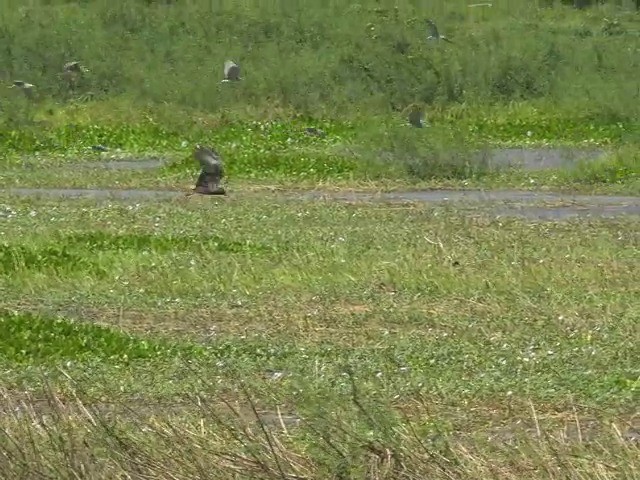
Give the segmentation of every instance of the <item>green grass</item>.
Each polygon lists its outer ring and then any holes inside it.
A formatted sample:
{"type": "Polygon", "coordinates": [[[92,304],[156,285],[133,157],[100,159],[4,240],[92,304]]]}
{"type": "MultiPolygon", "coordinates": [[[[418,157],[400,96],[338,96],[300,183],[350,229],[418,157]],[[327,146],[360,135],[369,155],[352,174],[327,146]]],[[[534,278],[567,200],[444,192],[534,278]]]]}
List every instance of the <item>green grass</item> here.
{"type": "MultiPolygon", "coordinates": [[[[475,150],[506,146],[570,145],[576,147],[609,146],[625,154],[623,171],[618,160],[603,160],[602,170],[618,169],[614,175],[571,169],[534,175],[535,185],[638,193],[638,96],[637,15],[626,6],[607,5],[581,11],[566,7],[545,8],[531,1],[472,8],[460,0],[426,7],[407,0],[390,6],[371,2],[320,7],[306,2],[273,15],[257,4],[238,8],[195,1],[183,6],[143,1],[125,7],[98,0],[82,4],[45,2],[8,10],[0,18],[5,48],[0,54],[5,82],[18,77],[36,84],[37,95],[30,100],[15,88],[1,91],[3,114],[0,121],[0,156],[4,169],[1,185],[54,183],[45,168],[93,157],[88,148],[103,143],[115,156],[154,154],[177,160],[169,172],[154,172],[162,186],[175,185],[175,175],[193,176],[194,165],[188,154],[195,142],[213,143],[224,154],[234,181],[294,183],[385,184],[435,186],[522,186],[523,172],[494,170],[471,154],[475,150]],[[59,75],[63,62],[78,59],[90,69],[73,87],[59,75]],[[220,84],[223,61],[231,56],[242,65],[244,80],[236,84],[220,84]],[[426,43],[424,18],[432,17],[456,44],[426,43]],[[409,106],[424,105],[428,128],[415,129],[405,126],[409,106]],[[303,132],[305,126],[316,126],[328,132],[325,139],[308,138],[303,132]],[[25,157],[36,165],[24,172],[25,157]]],[[[82,177],[57,180],[60,186],[74,186],[82,177]]],[[[139,186],[143,181],[134,176],[130,183],[139,186]]]]}
{"type": "Polygon", "coordinates": [[[339,477],[396,478],[401,464],[406,476],[539,478],[544,469],[558,468],[577,477],[635,475],[639,467],[632,445],[621,437],[633,423],[639,394],[636,342],[639,315],[637,219],[531,223],[516,219],[492,219],[489,209],[410,205],[353,205],[319,202],[283,202],[274,196],[251,195],[226,201],[197,198],[179,202],[53,201],[4,197],[0,281],[4,309],[0,322],[0,346],[5,404],[16,406],[0,425],[14,442],[3,449],[25,463],[0,464],[5,474],[86,471],[94,478],[104,478],[107,464],[123,473],[139,468],[157,477],[163,470],[186,479],[200,467],[202,478],[246,477],[279,478],[276,461],[289,472],[316,478],[339,477]],[[34,430],[33,423],[41,414],[50,419],[46,430],[34,430]],[[609,465],[596,475],[598,461],[609,465]]]}
{"type": "Polygon", "coordinates": [[[16,89],[0,88],[0,187],[190,189],[198,169],[191,155],[194,143],[213,144],[224,156],[230,194],[227,198],[181,197],[165,200],[51,200],[0,193],[0,470],[1,478],[365,479],[560,478],[590,479],[638,478],[640,470],[634,434],[639,430],[640,371],[637,350],[640,315],[640,221],[635,217],[544,222],[499,216],[490,204],[354,204],[280,197],[279,190],[401,190],[427,188],[510,188],[636,195],[640,194],[638,13],[616,1],[583,10],[543,2],[511,1],[470,8],[467,1],[322,3],[219,5],[206,1],[69,2],[11,2],[0,13],[0,81],[20,79],[37,85],[32,99],[16,89]],[[603,158],[545,170],[497,167],[489,162],[491,149],[520,148],[605,149],[603,158]],[[114,170],[100,165],[106,161],[151,159],[164,163],[150,170],[114,170]],[[90,70],[73,86],[59,75],[64,62],[79,59],[90,70]],[[432,18],[454,44],[433,44],[425,40],[424,18],[432,18]],[[243,82],[221,84],[222,64],[228,57],[241,64],[243,82]],[[415,105],[426,109],[425,129],[406,126],[407,111],[415,105]],[[325,138],[305,135],[309,126],[324,130],[325,138]]]}

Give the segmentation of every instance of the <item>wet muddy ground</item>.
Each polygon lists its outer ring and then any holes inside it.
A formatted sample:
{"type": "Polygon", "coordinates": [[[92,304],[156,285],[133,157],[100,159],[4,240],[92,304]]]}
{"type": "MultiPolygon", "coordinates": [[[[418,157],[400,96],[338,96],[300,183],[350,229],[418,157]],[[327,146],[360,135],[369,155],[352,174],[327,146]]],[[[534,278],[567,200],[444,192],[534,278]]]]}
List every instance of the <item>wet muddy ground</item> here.
{"type": "MultiPolygon", "coordinates": [[[[498,216],[513,216],[536,219],[560,220],[575,217],[614,217],[622,215],[640,215],[640,197],[592,195],[579,195],[511,190],[490,191],[476,190],[426,190],[388,193],[341,193],[314,191],[303,193],[279,193],[275,198],[291,201],[302,200],[357,202],[375,202],[449,204],[464,207],[478,206],[491,207],[491,211],[498,216]]],[[[90,198],[100,200],[122,200],[145,201],[182,198],[189,192],[155,190],[109,189],[89,189],[15,188],[0,191],[12,195],[48,198],[90,198]]],[[[240,196],[242,192],[233,193],[229,196],[240,196]]]]}
{"type": "MultiPolygon", "coordinates": [[[[575,195],[555,193],[509,190],[484,191],[480,190],[425,190],[375,194],[367,193],[332,193],[313,191],[304,193],[282,192],[276,198],[284,200],[319,200],[353,202],[411,202],[489,207],[496,216],[515,216],[533,219],[561,220],[576,217],[613,217],[621,215],[640,215],[640,197],[588,195],[575,195]]],[[[494,150],[481,154],[489,165],[534,170],[553,168],[570,168],[580,161],[588,161],[600,158],[606,153],[602,150],[582,150],[563,148],[506,148],[494,150]]],[[[144,201],[185,197],[188,192],[153,190],[111,189],[17,188],[0,190],[0,194],[56,198],[84,198],[144,201]]],[[[154,157],[136,159],[113,159],[81,163],[75,167],[133,171],[157,169],[166,163],[165,159],[154,157]]],[[[241,191],[236,192],[230,191],[231,197],[244,195],[241,191]]]]}

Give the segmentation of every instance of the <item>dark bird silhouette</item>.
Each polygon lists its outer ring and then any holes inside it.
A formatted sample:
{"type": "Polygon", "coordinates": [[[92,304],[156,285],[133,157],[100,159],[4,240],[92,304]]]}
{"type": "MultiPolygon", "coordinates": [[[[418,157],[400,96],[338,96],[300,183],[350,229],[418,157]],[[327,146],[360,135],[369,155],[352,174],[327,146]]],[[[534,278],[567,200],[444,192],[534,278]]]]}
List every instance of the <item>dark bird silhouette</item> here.
{"type": "Polygon", "coordinates": [[[230,60],[226,60],[224,64],[224,78],[221,82],[225,82],[236,81],[241,80],[240,75],[240,67],[234,62],[230,60]]]}
{"type": "Polygon", "coordinates": [[[424,126],[424,120],[423,122],[424,113],[421,107],[415,105],[411,107],[408,116],[408,120],[410,125],[414,127],[421,128],[424,126]]]}
{"type": "Polygon", "coordinates": [[[196,182],[196,186],[192,193],[211,195],[226,195],[225,189],[221,184],[224,175],[224,171],[222,159],[219,153],[214,150],[204,146],[197,144],[193,154],[194,158],[198,161],[202,169],[200,174],[196,182]]]}
{"type": "Polygon", "coordinates": [[[309,136],[321,137],[325,137],[327,133],[320,129],[313,127],[308,127],[306,128],[305,129],[305,133],[309,136]]]}

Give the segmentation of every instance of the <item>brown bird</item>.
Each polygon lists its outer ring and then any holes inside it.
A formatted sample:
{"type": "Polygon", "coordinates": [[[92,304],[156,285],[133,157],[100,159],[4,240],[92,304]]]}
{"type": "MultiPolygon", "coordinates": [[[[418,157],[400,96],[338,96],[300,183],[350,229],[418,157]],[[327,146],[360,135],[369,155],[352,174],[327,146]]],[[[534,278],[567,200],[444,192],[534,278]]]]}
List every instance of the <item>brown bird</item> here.
{"type": "Polygon", "coordinates": [[[224,174],[224,169],[222,159],[219,153],[214,150],[204,146],[197,144],[194,151],[193,156],[199,163],[202,168],[201,172],[196,182],[196,186],[192,193],[211,195],[226,195],[225,189],[221,184],[224,174]]]}

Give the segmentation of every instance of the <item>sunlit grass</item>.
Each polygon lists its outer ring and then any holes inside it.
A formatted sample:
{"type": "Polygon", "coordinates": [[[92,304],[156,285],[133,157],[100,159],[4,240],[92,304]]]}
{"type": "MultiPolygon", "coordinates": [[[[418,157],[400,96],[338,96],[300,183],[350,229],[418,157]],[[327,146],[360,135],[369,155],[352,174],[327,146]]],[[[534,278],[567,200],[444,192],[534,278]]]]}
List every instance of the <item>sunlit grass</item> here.
{"type": "Polygon", "coordinates": [[[4,8],[0,21],[2,81],[21,79],[37,85],[32,99],[18,89],[0,88],[0,187],[96,188],[174,190],[174,197],[87,200],[0,196],[0,471],[2,478],[255,478],[270,479],[563,478],[590,479],[636,478],[640,473],[637,451],[639,385],[637,326],[640,319],[640,222],[636,217],[542,222],[496,215],[495,205],[343,203],[282,196],[280,190],[403,190],[421,188],[521,188],[638,195],[640,189],[637,14],[612,3],[585,10],[526,1],[493,2],[493,7],[471,7],[461,0],[424,5],[408,1],[323,4],[304,1],[281,8],[256,4],[215,5],[210,2],[33,2],[4,8]],[[491,163],[494,148],[604,149],[603,157],[541,170],[499,167],[491,163]],[[191,154],[194,143],[213,144],[225,160],[230,195],[223,198],[178,195],[192,188],[198,168],[191,154]],[[90,69],[72,88],[59,74],[65,61],[79,60],[90,69]],[[242,82],[221,84],[223,62],[230,57],[242,66],[242,82]],[[431,17],[454,44],[426,42],[424,18],[431,17]],[[425,109],[425,128],[407,126],[407,110],[419,106],[425,109]],[[146,169],[114,169],[106,163],[125,159],[146,169]],[[322,129],[324,136],[307,135],[306,127],[322,129]]]}
{"type": "MultiPolygon", "coordinates": [[[[4,28],[12,34],[11,48],[1,55],[8,75],[33,80],[39,93],[32,101],[14,89],[3,89],[5,111],[1,132],[0,153],[6,166],[20,167],[25,157],[36,157],[39,166],[97,156],[89,148],[100,144],[110,148],[109,156],[165,155],[177,159],[170,171],[176,174],[193,168],[187,151],[197,142],[212,143],[228,158],[228,171],[234,178],[261,182],[265,178],[281,182],[366,182],[470,184],[516,186],[524,182],[519,172],[493,172],[471,152],[503,146],[569,145],[575,147],[613,146],[626,148],[625,170],[603,165],[606,175],[578,173],[535,175],[537,185],[636,190],[638,167],[633,147],[638,139],[636,57],[631,46],[638,19],[629,12],[609,6],[594,11],[565,8],[546,9],[523,1],[488,8],[470,8],[462,1],[424,8],[405,1],[392,8],[372,4],[295,7],[277,17],[264,17],[259,6],[212,11],[209,3],[195,2],[178,10],[173,5],[137,5],[126,8],[95,1],[89,5],[25,7],[2,18],[4,28]],[[67,56],[80,61],[91,69],[71,92],[58,73],[67,56]],[[424,40],[424,19],[432,16],[456,45],[435,45],[424,40]],[[243,82],[221,85],[222,64],[229,55],[243,66],[243,82]],[[412,104],[425,107],[427,128],[414,129],[406,125],[406,113],[412,104]],[[23,25],[45,19],[54,27],[36,32],[23,25]],[[309,125],[326,131],[325,138],[308,137],[303,131],[309,125]],[[76,26],[88,22],[93,26],[89,37],[76,26]],[[225,32],[233,30],[241,35],[232,42],[225,32]],[[299,52],[296,56],[279,54],[284,50],[299,52]],[[110,49],[103,48],[108,37],[110,49]]],[[[28,176],[9,172],[0,181],[28,183],[28,176]]],[[[43,171],[37,167],[28,173],[36,180],[43,171]]]]}
{"type": "MultiPolygon", "coordinates": [[[[569,461],[569,449],[591,455],[616,455],[618,469],[631,472],[637,465],[628,452],[628,443],[608,426],[612,422],[626,435],[637,403],[638,388],[634,333],[639,315],[636,219],[532,223],[516,219],[493,219],[481,210],[412,205],[345,205],[321,202],[285,202],[262,196],[224,201],[198,198],[188,202],[52,201],[3,197],[0,285],[5,309],[1,319],[3,376],[9,403],[26,398],[36,416],[63,408],[52,428],[64,430],[68,422],[85,422],[95,445],[123,438],[180,472],[159,437],[137,437],[135,424],[151,433],[161,426],[203,421],[198,432],[216,428],[216,437],[191,437],[177,427],[163,434],[179,443],[190,442],[233,456],[248,452],[227,437],[238,423],[259,421],[287,447],[267,459],[299,455],[302,463],[317,448],[324,460],[304,467],[315,473],[338,468],[342,457],[317,440],[331,434],[356,470],[368,464],[365,438],[403,457],[411,472],[426,471],[423,457],[414,450],[412,429],[429,437],[428,449],[445,456],[449,471],[471,473],[491,458],[508,468],[515,452],[503,440],[512,436],[531,450],[533,468],[569,461]],[[560,444],[535,439],[535,425],[554,437],[577,422],[587,422],[560,444]],[[615,439],[606,452],[597,453],[582,438],[615,439]],[[119,431],[101,429],[119,411],[119,431]],[[91,417],[74,410],[76,396],[91,417]],[[459,463],[470,447],[475,460],[459,463]],[[288,434],[271,430],[286,421],[288,434]],[[224,402],[238,409],[236,417],[224,402]],[[43,390],[43,373],[49,386],[43,390]]],[[[125,451],[116,446],[117,457],[73,446],[73,429],[48,455],[78,448],[129,470],[125,451]]],[[[26,434],[26,417],[6,417],[2,425],[12,436],[26,434]]],[[[245,432],[244,440],[257,449],[263,440],[245,432]]],[[[208,474],[217,479],[231,466],[218,466],[208,474]]],[[[26,455],[39,463],[44,445],[26,455]]]]}

